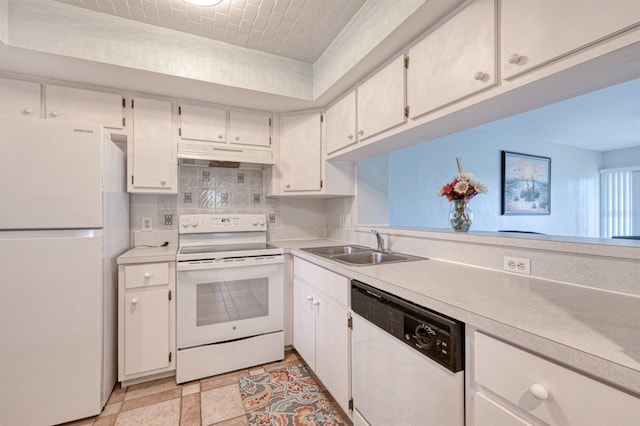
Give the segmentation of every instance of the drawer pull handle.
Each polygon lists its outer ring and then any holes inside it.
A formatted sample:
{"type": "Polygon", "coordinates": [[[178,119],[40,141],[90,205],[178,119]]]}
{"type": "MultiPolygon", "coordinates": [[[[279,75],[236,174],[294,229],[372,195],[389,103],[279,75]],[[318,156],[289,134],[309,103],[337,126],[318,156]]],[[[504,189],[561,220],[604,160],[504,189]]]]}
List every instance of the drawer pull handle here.
{"type": "Polygon", "coordinates": [[[314,300],[313,299],[313,296],[309,295],[308,297],[307,295],[307,300],[310,301],[314,300]]]}
{"type": "Polygon", "coordinates": [[[133,305],[136,305],[138,303],[138,299],[137,298],[133,298],[131,301],[132,306],[133,305]]]}
{"type": "Polygon", "coordinates": [[[151,276],[152,275],[148,272],[144,274],[144,278],[150,278],[151,276]]]}
{"type": "Polygon", "coordinates": [[[318,306],[320,304],[319,300],[314,300],[313,303],[314,306],[318,306]]]}
{"type": "Polygon", "coordinates": [[[530,391],[536,399],[541,400],[547,400],[549,396],[549,394],[547,390],[543,385],[537,384],[532,384],[530,387],[530,391]]]}

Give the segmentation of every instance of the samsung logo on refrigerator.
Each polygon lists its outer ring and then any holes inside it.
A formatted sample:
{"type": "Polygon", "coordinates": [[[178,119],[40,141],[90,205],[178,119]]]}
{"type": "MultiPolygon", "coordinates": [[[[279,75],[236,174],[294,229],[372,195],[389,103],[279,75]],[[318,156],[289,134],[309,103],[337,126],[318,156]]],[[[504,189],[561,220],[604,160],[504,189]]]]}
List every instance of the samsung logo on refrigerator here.
{"type": "Polygon", "coordinates": [[[74,128],[74,132],[85,133],[93,134],[94,133],[93,130],[82,129],[74,128]]]}

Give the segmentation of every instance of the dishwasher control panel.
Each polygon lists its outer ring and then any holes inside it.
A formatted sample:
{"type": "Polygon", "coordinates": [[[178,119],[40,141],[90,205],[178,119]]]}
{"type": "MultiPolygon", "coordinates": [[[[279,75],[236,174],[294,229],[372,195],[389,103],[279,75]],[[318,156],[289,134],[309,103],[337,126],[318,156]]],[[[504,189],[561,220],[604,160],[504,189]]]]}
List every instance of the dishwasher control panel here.
{"type": "Polygon", "coordinates": [[[354,312],[378,327],[439,364],[454,372],[462,371],[464,367],[464,324],[459,321],[358,281],[352,279],[351,298],[351,305],[354,312]]]}
{"type": "Polygon", "coordinates": [[[432,321],[427,322],[409,315],[405,314],[404,319],[404,341],[413,348],[443,364],[449,365],[452,354],[451,349],[451,337],[448,329],[446,329],[440,324],[436,324],[432,321]]]}

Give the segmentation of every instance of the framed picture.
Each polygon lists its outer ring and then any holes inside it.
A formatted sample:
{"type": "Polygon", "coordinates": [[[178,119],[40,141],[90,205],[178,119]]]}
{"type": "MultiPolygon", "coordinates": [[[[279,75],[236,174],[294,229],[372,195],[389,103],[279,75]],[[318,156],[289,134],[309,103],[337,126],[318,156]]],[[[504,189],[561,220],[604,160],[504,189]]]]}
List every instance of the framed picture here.
{"type": "Polygon", "coordinates": [[[550,215],[551,158],[512,152],[502,151],[502,215],[550,215]]]}

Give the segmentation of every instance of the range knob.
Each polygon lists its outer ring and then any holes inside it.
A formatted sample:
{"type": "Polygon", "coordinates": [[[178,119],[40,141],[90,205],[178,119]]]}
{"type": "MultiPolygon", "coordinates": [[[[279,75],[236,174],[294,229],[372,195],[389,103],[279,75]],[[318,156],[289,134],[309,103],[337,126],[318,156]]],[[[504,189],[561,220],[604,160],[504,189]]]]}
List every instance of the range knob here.
{"type": "Polygon", "coordinates": [[[259,223],[261,226],[265,225],[265,221],[264,217],[260,217],[259,219],[259,223]]]}
{"type": "Polygon", "coordinates": [[[180,218],[180,225],[184,228],[186,229],[187,228],[190,226],[190,220],[188,217],[184,216],[180,218]]]}
{"type": "Polygon", "coordinates": [[[433,330],[428,326],[424,324],[421,324],[416,327],[415,331],[415,335],[418,342],[424,348],[428,348],[433,344],[432,340],[431,335],[434,334],[433,330]]]}
{"type": "Polygon", "coordinates": [[[196,228],[198,225],[198,220],[196,218],[192,218],[190,221],[190,224],[192,228],[196,228]]]}
{"type": "Polygon", "coordinates": [[[257,217],[253,216],[251,221],[252,225],[257,226],[258,222],[258,221],[257,217]]]}

